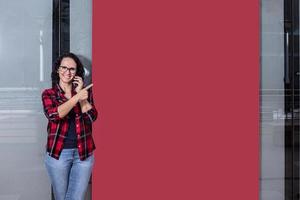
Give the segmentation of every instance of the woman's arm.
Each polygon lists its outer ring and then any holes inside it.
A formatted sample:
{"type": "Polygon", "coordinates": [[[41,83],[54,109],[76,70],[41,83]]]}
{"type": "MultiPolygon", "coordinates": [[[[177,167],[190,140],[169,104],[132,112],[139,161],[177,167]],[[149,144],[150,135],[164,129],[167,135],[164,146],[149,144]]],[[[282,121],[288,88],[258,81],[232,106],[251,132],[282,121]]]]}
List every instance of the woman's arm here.
{"type": "Polygon", "coordinates": [[[71,98],[66,102],[58,106],[54,103],[51,97],[51,95],[46,89],[42,94],[42,100],[44,108],[44,112],[47,118],[51,121],[58,121],[60,120],[68,114],[72,108],[76,105],[78,101],[83,101],[87,99],[88,98],[88,94],[86,89],[82,89],[82,90],[71,98]]]}
{"type": "Polygon", "coordinates": [[[59,106],[58,107],[58,114],[60,118],[62,118],[66,116],[70,111],[75,106],[79,100],[79,97],[77,93],[76,95],[75,95],[67,101],[59,106]]]}
{"type": "MultiPolygon", "coordinates": [[[[84,88],[81,90],[75,95],[66,102],[58,106],[58,111],[60,119],[61,118],[65,117],[75,105],[79,102],[83,102],[87,101],[88,96],[88,92],[87,90],[92,86],[87,86],[89,87],[84,88]]],[[[87,106],[89,105],[85,105],[85,107],[87,106]]]]}
{"type": "Polygon", "coordinates": [[[97,109],[95,107],[93,97],[93,93],[91,89],[90,91],[87,99],[82,101],[79,101],[80,103],[82,113],[83,117],[86,121],[86,122],[90,123],[94,122],[97,118],[98,114],[97,109]]]}
{"type": "Polygon", "coordinates": [[[57,104],[53,101],[54,92],[50,90],[44,90],[42,94],[42,100],[44,113],[46,117],[47,117],[49,121],[57,121],[61,120],[58,113],[58,108],[57,104]]]}
{"type": "Polygon", "coordinates": [[[88,110],[92,109],[92,105],[86,100],[82,100],[84,101],[79,101],[81,108],[82,113],[86,113],[88,110]]]}

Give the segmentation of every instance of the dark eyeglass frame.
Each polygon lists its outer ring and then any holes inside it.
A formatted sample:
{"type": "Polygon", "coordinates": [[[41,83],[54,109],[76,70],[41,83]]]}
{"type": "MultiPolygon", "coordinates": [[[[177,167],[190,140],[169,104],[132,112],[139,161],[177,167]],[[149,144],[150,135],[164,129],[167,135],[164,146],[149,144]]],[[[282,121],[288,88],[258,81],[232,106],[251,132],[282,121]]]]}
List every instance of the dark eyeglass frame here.
{"type": "Polygon", "coordinates": [[[67,70],[68,71],[72,74],[75,74],[76,72],[76,68],[70,67],[72,68],[69,68],[65,66],[59,66],[59,67],[64,74],[67,70]]]}

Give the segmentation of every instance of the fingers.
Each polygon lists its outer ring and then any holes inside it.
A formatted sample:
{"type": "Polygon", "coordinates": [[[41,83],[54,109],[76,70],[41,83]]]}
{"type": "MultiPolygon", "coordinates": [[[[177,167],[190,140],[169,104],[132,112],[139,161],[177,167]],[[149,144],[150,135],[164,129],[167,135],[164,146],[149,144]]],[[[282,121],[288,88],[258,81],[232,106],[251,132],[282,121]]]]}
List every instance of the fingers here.
{"type": "Polygon", "coordinates": [[[75,76],[73,79],[73,80],[82,81],[82,78],[79,76],[75,76]]]}
{"type": "Polygon", "coordinates": [[[82,84],[83,86],[83,81],[81,77],[77,76],[76,75],[73,79],[73,82],[75,82],[79,84],[82,84]]]}
{"type": "Polygon", "coordinates": [[[73,80],[72,83],[80,84],[79,83],[79,81],[77,80],[73,80]]]}
{"type": "MultiPolygon", "coordinates": [[[[82,78],[80,76],[76,76],[73,78],[73,82],[75,82],[79,84],[81,84],[82,83],[83,85],[83,81],[82,78]]],[[[82,89],[84,89],[88,90],[90,88],[94,85],[92,84],[91,84],[86,87],[82,89]]]]}
{"type": "Polygon", "coordinates": [[[77,76],[76,75],[73,79],[73,82],[76,82],[83,85],[83,81],[81,77],[77,76]]]}
{"type": "Polygon", "coordinates": [[[86,87],[83,89],[87,90],[93,86],[93,84],[91,84],[86,87]]]}
{"type": "Polygon", "coordinates": [[[75,87],[75,91],[78,93],[81,89],[82,91],[83,85],[83,81],[81,77],[79,76],[75,76],[72,81],[72,82],[76,88],[75,87]]]}
{"type": "Polygon", "coordinates": [[[84,94],[81,99],[84,100],[88,99],[88,94],[84,94]]]}
{"type": "Polygon", "coordinates": [[[88,96],[86,94],[85,96],[82,96],[78,99],[81,101],[89,99],[88,98],[88,96]]]}
{"type": "Polygon", "coordinates": [[[79,97],[80,100],[84,100],[88,99],[88,91],[84,89],[82,90],[78,93],[79,97]]]}

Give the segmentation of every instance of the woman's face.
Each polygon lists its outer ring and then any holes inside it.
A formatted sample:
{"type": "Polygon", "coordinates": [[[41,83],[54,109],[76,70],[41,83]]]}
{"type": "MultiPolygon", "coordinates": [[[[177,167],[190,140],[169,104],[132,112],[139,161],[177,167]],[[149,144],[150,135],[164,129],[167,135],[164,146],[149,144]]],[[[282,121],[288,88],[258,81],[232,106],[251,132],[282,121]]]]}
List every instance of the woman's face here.
{"type": "Polygon", "coordinates": [[[72,58],[66,57],[67,58],[63,58],[61,62],[59,69],[58,67],[58,72],[60,80],[61,81],[64,83],[71,83],[72,80],[76,74],[76,71],[77,67],[76,63],[72,58]]]}

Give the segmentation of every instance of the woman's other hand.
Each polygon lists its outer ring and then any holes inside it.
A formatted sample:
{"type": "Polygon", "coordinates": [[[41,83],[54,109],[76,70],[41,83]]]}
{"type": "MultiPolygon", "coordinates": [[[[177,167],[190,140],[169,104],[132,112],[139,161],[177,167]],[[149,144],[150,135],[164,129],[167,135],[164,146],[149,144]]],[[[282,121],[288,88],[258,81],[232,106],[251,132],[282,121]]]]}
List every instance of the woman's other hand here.
{"type": "Polygon", "coordinates": [[[91,84],[86,87],[80,90],[77,94],[79,102],[82,101],[87,100],[88,96],[88,89],[92,87],[94,85],[92,84],[91,84]]]}

